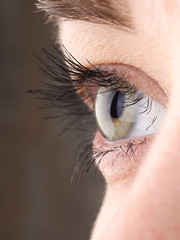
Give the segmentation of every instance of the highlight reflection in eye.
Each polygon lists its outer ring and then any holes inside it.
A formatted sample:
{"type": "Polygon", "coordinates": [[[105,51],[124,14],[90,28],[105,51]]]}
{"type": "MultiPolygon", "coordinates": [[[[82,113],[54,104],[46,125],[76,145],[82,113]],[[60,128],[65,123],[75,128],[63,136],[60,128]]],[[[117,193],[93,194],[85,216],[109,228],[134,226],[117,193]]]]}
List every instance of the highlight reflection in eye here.
{"type": "Polygon", "coordinates": [[[145,95],[139,90],[134,89],[134,92],[128,92],[127,88],[125,93],[124,89],[109,89],[104,87],[100,87],[97,93],[97,96],[95,100],[95,114],[97,123],[99,130],[104,137],[111,141],[141,137],[152,134],[156,133],[158,129],[165,112],[165,109],[162,105],[151,98],[145,95]]]}

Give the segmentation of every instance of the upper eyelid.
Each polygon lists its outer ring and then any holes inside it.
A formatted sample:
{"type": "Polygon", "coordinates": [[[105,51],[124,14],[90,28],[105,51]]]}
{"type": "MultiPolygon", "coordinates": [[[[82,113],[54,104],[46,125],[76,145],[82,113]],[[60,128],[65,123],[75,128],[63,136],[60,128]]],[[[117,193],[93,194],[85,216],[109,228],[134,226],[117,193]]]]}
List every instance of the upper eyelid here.
{"type": "MultiPolygon", "coordinates": [[[[54,66],[50,67],[46,64],[44,64],[43,71],[50,76],[55,79],[55,82],[60,81],[61,84],[64,84],[70,86],[67,88],[71,87],[72,82],[75,87],[74,91],[80,90],[85,82],[88,80],[91,82],[95,82],[96,86],[98,86],[104,84],[103,80],[104,81],[103,77],[109,75],[108,70],[110,66],[124,67],[126,68],[135,69],[137,68],[130,66],[129,66],[122,64],[111,64],[99,65],[95,66],[89,62],[89,66],[90,64],[92,68],[86,67],[79,62],[70,54],[66,48],[62,46],[64,50],[65,51],[59,50],[55,47],[55,49],[58,54],[59,55],[55,57],[51,54],[44,50],[47,57],[54,66]],[[96,79],[91,79],[91,74],[96,77],[94,78],[96,79]],[[83,77],[87,77],[88,75],[89,79],[83,77]],[[97,79],[98,76],[101,77],[97,79]],[[103,72],[102,70],[103,67],[103,72]]],[[[44,93],[48,98],[52,98],[52,102],[54,99],[53,95],[51,96],[51,92],[47,91],[47,94],[45,91],[44,93]]],[[[68,94],[70,95],[72,90],[70,91],[68,90],[65,96],[68,98],[68,94]]],[[[149,95],[149,94],[145,92],[141,88],[139,89],[145,93],[145,94],[149,95]]],[[[136,69],[134,73],[141,70],[136,69]]],[[[132,85],[136,86],[133,80],[132,85]]],[[[75,113],[75,109],[71,109],[73,110],[71,111],[75,113]]],[[[150,79],[150,84],[152,80],[153,79],[150,79]]],[[[107,87],[111,81],[107,84],[107,87]]],[[[110,75],[110,80],[112,79],[110,75]]],[[[116,79],[118,76],[117,74],[116,79]]],[[[88,99],[88,96],[84,96],[87,97],[88,99]]]]}
{"type": "Polygon", "coordinates": [[[164,60],[168,55],[166,49],[160,44],[159,40],[152,41],[148,37],[144,37],[139,34],[132,34],[128,32],[119,31],[108,26],[102,26],[83,23],[81,21],[77,22],[63,22],[61,26],[61,30],[59,36],[61,40],[76,58],[80,62],[85,66],[89,66],[86,61],[87,57],[91,63],[95,65],[100,64],[112,64],[121,63],[136,67],[147,73],[151,77],[156,80],[168,96],[170,88],[167,88],[165,83],[166,79],[170,77],[169,70],[168,66],[162,60],[162,55],[164,60]]]}
{"type": "MultiPolygon", "coordinates": [[[[163,105],[166,106],[168,100],[167,96],[160,86],[158,82],[149,76],[144,72],[140,69],[133,66],[131,66],[124,64],[104,64],[95,66],[91,64],[93,66],[89,70],[93,71],[94,68],[95,72],[95,73],[99,71],[99,85],[106,86],[104,80],[108,79],[109,80],[113,79],[114,78],[116,83],[118,83],[118,81],[124,80],[128,82],[133,86],[134,86],[138,89],[139,89],[146,94],[150,96],[163,105]],[[115,68],[120,69],[118,73],[113,72],[111,68],[115,68]],[[127,72],[129,71],[131,76],[131,72],[133,73],[133,77],[128,77],[129,73],[127,72]],[[123,72],[125,68],[125,74],[124,76],[123,72]]],[[[93,79],[87,79],[87,84],[88,86],[89,82],[93,82],[93,79]]],[[[98,81],[96,82],[98,86],[98,81]]],[[[108,83],[107,81],[107,85],[108,87],[108,83]]]]}

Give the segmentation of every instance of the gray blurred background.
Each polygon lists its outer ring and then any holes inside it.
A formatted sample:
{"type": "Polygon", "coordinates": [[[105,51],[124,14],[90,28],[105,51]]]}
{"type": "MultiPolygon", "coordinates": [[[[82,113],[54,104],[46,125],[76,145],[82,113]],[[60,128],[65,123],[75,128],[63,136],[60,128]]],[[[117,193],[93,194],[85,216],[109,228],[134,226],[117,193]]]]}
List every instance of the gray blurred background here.
{"type": "Polygon", "coordinates": [[[61,123],[51,120],[46,121],[42,119],[51,113],[47,111],[39,111],[38,109],[42,104],[31,95],[27,94],[27,90],[36,88],[41,77],[38,71],[38,63],[33,54],[42,55],[41,47],[49,49],[54,42],[51,26],[44,24],[44,13],[34,13],[35,9],[34,5],[35,1],[30,0],[26,1],[22,0],[7,0],[0,3],[0,69],[1,77],[0,81],[1,85],[0,90],[0,139],[0,239],[5,240],[57,240],[69,240],[73,239],[82,240],[88,239],[90,230],[100,205],[103,193],[103,181],[99,175],[94,179],[93,171],[91,175],[79,183],[70,184],[75,148],[76,136],[67,134],[58,137],[61,123]]]}

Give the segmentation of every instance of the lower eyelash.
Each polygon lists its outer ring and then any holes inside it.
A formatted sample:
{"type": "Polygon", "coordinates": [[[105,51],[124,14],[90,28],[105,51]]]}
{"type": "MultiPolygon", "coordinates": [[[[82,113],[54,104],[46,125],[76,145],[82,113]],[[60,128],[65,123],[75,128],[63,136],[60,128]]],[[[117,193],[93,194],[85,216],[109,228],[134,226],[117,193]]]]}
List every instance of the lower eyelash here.
{"type": "MultiPolygon", "coordinates": [[[[74,176],[80,177],[83,173],[87,173],[97,158],[101,159],[100,163],[107,154],[114,151],[118,151],[117,156],[118,157],[120,153],[118,152],[124,153],[126,157],[130,151],[135,154],[136,149],[133,150],[136,144],[131,140],[125,147],[123,145],[106,147],[92,148],[92,143],[94,135],[97,130],[93,111],[84,103],[81,97],[77,93],[78,89],[81,89],[86,79],[90,79],[91,83],[96,84],[96,86],[113,87],[118,89],[117,82],[122,86],[125,92],[134,92],[135,88],[124,80],[116,77],[93,66],[89,69],[80,64],[65,48],[65,54],[60,50],[55,47],[56,57],[43,49],[45,55],[49,62],[48,64],[38,58],[41,64],[40,70],[48,79],[41,81],[41,88],[39,89],[27,91],[33,94],[40,100],[47,100],[48,103],[40,109],[50,108],[54,108],[58,110],[58,114],[50,117],[46,117],[46,119],[53,118],[57,118],[61,120],[61,122],[67,122],[62,126],[62,130],[59,135],[69,130],[75,130],[80,132],[78,139],[80,136],[84,142],[78,148],[79,152],[76,156],[74,171],[74,176]],[[87,135],[84,140],[84,135],[87,135]]],[[[148,104],[146,111],[148,113],[151,109],[151,104],[148,104]]],[[[139,145],[146,142],[144,140],[139,145]]],[[[139,100],[137,99],[133,104],[134,104],[139,100]]]]}
{"type": "Polygon", "coordinates": [[[134,140],[130,140],[125,144],[113,146],[114,145],[110,146],[103,147],[103,146],[96,148],[92,148],[92,142],[85,142],[85,144],[82,144],[81,147],[82,149],[78,155],[77,160],[75,163],[74,169],[74,173],[72,177],[72,180],[76,179],[77,180],[81,180],[81,178],[85,176],[89,171],[91,167],[95,163],[96,159],[99,159],[96,165],[95,176],[104,157],[113,152],[113,153],[117,152],[116,156],[114,157],[112,165],[113,165],[120,155],[125,158],[130,158],[131,160],[131,155],[135,156],[135,154],[138,148],[139,147],[146,144],[146,137],[142,138],[144,139],[138,141],[138,143],[134,140]]]}

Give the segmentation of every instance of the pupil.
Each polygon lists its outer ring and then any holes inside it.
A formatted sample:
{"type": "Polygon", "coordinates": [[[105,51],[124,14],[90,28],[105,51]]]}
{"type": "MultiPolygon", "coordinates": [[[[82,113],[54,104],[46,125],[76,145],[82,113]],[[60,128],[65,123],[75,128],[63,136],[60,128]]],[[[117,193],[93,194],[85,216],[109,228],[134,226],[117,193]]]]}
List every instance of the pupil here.
{"type": "Polygon", "coordinates": [[[122,93],[118,91],[116,92],[115,92],[111,105],[110,109],[111,117],[114,118],[118,118],[122,115],[124,108],[124,97],[122,93]]]}

